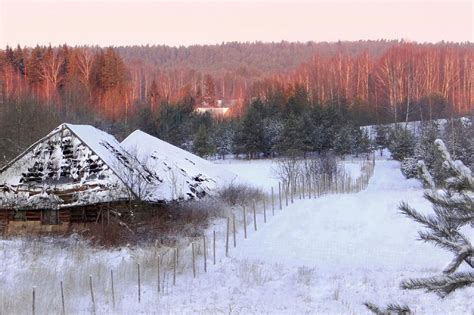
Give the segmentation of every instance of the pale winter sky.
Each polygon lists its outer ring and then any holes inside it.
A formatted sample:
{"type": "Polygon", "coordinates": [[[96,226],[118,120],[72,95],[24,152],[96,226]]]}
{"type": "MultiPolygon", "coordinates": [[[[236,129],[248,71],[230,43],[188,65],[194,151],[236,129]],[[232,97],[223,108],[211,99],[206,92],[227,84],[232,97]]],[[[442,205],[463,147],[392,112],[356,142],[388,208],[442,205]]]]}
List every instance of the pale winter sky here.
{"type": "Polygon", "coordinates": [[[173,45],[210,44],[232,41],[326,41],[372,39],[404,39],[421,42],[454,41],[473,41],[473,1],[434,1],[422,0],[412,1],[338,0],[332,1],[310,0],[257,0],[251,1],[213,0],[182,0],[178,1],[148,0],[84,0],[0,0],[0,47],[19,44],[28,46],[66,43],[71,45],[94,44],[100,45],[159,44],[173,45]]]}

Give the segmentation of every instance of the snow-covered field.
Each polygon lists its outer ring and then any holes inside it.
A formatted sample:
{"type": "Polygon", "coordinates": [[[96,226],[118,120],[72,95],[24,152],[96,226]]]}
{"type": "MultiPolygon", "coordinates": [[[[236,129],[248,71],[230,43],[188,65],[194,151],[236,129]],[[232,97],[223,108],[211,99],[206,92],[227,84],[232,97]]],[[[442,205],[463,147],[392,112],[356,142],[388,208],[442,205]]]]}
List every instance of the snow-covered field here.
{"type": "MultiPolygon", "coordinates": [[[[159,254],[169,259],[163,251],[154,247],[137,249],[125,248],[119,251],[92,250],[80,243],[75,244],[73,240],[60,244],[29,242],[25,240],[5,240],[0,242],[0,314],[31,314],[32,287],[36,286],[36,314],[61,313],[60,281],[64,281],[66,313],[91,313],[92,307],[88,277],[92,274],[97,313],[236,314],[355,314],[368,313],[362,303],[369,301],[383,305],[391,302],[406,303],[418,314],[473,314],[474,287],[454,293],[443,300],[433,294],[399,289],[399,282],[408,277],[430,276],[442,269],[451,257],[444,250],[416,241],[419,226],[401,215],[397,209],[398,202],[405,200],[418,209],[430,212],[430,204],[424,200],[421,184],[415,180],[406,180],[400,172],[398,161],[377,160],[374,174],[367,189],[359,193],[325,196],[318,199],[295,200],[294,204],[276,211],[274,216],[268,211],[268,223],[264,225],[262,215],[258,214],[258,232],[253,231],[253,222],[248,221],[248,238],[244,240],[242,228],[238,231],[236,249],[230,241],[229,257],[225,257],[224,222],[218,221],[208,232],[208,272],[204,274],[203,267],[202,246],[197,244],[196,278],[193,278],[190,249],[180,252],[176,286],[172,286],[172,269],[167,261],[163,261],[161,279],[165,283],[163,292],[157,293],[157,258],[159,254]],[[213,229],[217,231],[217,263],[213,266],[210,236],[213,229]],[[137,263],[141,263],[141,303],[137,298],[137,263]],[[112,307],[110,276],[111,268],[114,272],[116,306],[112,307]]],[[[272,161],[225,161],[220,163],[239,176],[239,181],[250,182],[268,192],[270,187],[279,185],[272,171],[272,161]]],[[[357,162],[346,161],[350,174],[357,174],[357,162]]]]}

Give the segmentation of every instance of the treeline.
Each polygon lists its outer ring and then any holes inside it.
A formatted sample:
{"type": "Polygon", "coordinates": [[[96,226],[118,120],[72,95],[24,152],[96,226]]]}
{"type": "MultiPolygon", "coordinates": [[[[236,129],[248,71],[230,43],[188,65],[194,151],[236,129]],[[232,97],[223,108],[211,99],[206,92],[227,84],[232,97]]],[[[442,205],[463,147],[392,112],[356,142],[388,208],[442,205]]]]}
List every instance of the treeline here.
{"type": "Polygon", "coordinates": [[[252,99],[258,97],[265,99],[277,89],[289,94],[297,86],[305,87],[311,102],[322,106],[326,104],[349,107],[359,114],[361,123],[387,122],[432,119],[471,112],[473,103],[473,69],[474,47],[472,43],[453,43],[421,44],[393,41],[361,41],[355,42],[321,43],[228,43],[220,45],[181,47],[147,46],[107,48],[91,47],[62,47],[7,48],[0,51],[0,103],[12,98],[17,100],[26,95],[69,111],[88,110],[116,120],[127,120],[133,118],[139,108],[146,107],[157,113],[162,103],[176,103],[186,97],[194,99],[194,106],[216,106],[218,100],[231,100],[233,116],[241,116],[252,99]]]}
{"type": "Polygon", "coordinates": [[[270,94],[265,99],[255,98],[246,107],[246,111],[242,116],[228,119],[215,120],[208,114],[199,114],[193,111],[190,100],[183,100],[176,104],[163,104],[158,112],[154,113],[147,108],[142,110],[134,124],[146,132],[202,156],[223,158],[231,154],[254,158],[282,156],[302,156],[332,152],[339,155],[368,153],[373,150],[373,145],[369,138],[367,133],[360,129],[354,121],[357,117],[349,108],[332,105],[323,106],[311,103],[306,90],[302,86],[292,90],[290,94],[284,94],[280,91],[270,94]]]}
{"type": "Polygon", "coordinates": [[[449,175],[443,165],[443,158],[438,155],[435,143],[435,139],[442,139],[448,150],[453,160],[459,160],[473,171],[474,167],[474,131],[473,116],[454,119],[421,122],[419,126],[413,129],[409,129],[405,124],[397,124],[390,127],[387,125],[379,125],[375,127],[375,135],[374,142],[377,148],[381,150],[385,148],[389,149],[393,158],[401,162],[402,173],[408,178],[416,177],[421,178],[420,168],[418,161],[423,161],[425,166],[433,175],[433,179],[436,184],[442,185],[449,175]]]}

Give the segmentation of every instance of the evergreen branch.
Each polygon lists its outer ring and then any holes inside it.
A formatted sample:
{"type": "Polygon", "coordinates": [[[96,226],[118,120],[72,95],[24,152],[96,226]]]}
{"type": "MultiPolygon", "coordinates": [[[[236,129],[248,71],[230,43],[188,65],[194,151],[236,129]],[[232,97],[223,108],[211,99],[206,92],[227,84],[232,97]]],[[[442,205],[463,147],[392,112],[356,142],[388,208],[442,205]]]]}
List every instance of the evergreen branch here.
{"type": "Polygon", "coordinates": [[[442,248],[446,249],[454,253],[459,253],[462,249],[462,245],[459,244],[444,237],[441,237],[428,232],[423,231],[419,231],[419,235],[422,240],[426,242],[433,242],[438,246],[442,248]]]}
{"type": "Polygon", "coordinates": [[[413,313],[410,308],[406,305],[393,304],[389,304],[383,309],[380,307],[374,304],[369,302],[365,302],[364,305],[372,312],[377,315],[393,315],[391,314],[408,315],[413,314],[413,313]]]}
{"type": "Polygon", "coordinates": [[[473,254],[472,248],[465,248],[465,249],[461,251],[457,254],[443,271],[443,273],[448,274],[450,274],[454,272],[460,266],[463,261],[469,262],[470,258],[473,254]]]}
{"type": "Polygon", "coordinates": [[[399,205],[399,209],[403,214],[421,224],[436,231],[445,232],[441,226],[440,228],[439,222],[435,217],[431,216],[426,216],[420,213],[411,207],[405,202],[403,202],[399,205]]]}
{"type": "Polygon", "coordinates": [[[448,295],[454,291],[458,289],[474,285],[474,273],[467,273],[463,272],[461,273],[432,277],[429,278],[413,279],[402,281],[401,285],[400,285],[402,289],[407,289],[411,290],[418,289],[423,289],[427,292],[433,292],[437,294],[442,298],[446,297],[448,295]]]}

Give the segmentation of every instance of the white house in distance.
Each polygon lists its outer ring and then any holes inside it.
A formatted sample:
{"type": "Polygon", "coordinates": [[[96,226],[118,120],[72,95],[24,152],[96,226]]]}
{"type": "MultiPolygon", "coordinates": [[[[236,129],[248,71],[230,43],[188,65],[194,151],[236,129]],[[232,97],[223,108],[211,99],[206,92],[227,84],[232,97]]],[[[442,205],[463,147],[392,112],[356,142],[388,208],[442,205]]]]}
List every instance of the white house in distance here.
{"type": "Polygon", "coordinates": [[[234,99],[230,100],[224,100],[220,99],[222,100],[217,100],[216,105],[217,106],[210,106],[206,104],[196,107],[195,111],[199,113],[209,113],[214,117],[224,117],[228,114],[230,109],[237,104],[238,100],[234,99]]]}

